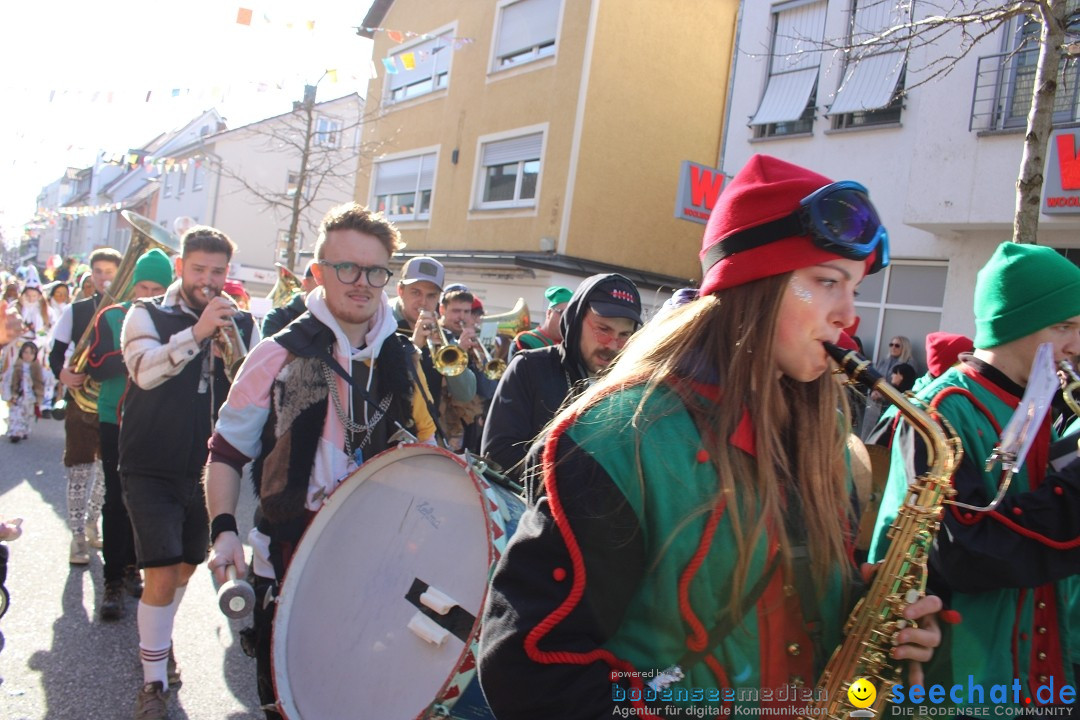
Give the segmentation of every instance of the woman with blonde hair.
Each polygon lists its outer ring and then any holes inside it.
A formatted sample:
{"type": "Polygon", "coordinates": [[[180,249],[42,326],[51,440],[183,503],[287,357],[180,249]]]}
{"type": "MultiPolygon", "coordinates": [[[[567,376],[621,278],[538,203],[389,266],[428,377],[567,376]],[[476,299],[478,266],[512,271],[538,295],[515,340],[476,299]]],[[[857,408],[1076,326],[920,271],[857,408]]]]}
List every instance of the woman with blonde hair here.
{"type": "MultiPolygon", "coordinates": [[[[858,592],[858,573],[851,555],[856,524],[846,452],[845,400],[822,343],[836,343],[855,319],[854,294],[860,280],[888,263],[888,237],[863,187],[853,182],[837,182],[775,158],[755,155],[718,198],[700,253],[704,276],[699,298],[644,326],[603,378],[551,422],[542,453],[543,492],[529,506],[495,571],[484,615],[479,662],[481,686],[498,719],[593,718],[629,712],[639,716],[685,716],[686,705],[727,705],[726,688],[778,689],[814,683],[841,634],[844,619],[858,592]]],[[[941,604],[930,596],[907,607],[905,615],[922,621],[899,632],[894,657],[925,662],[941,638],[933,615],[941,604]]],[[[759,700],[761,706],[805,708],[806,691],[759,700]]]]}

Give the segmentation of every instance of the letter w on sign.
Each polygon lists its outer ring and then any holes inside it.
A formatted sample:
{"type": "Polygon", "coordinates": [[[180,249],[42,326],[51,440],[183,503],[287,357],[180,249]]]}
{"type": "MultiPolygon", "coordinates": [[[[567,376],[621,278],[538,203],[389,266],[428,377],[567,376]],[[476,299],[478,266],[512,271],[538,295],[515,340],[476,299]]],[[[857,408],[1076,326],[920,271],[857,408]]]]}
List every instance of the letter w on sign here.
{"type": "Polygon", "coordinates": [[[1063,190],[1080,190],[1080,160],[1077,156],[1075,145],[1075,135],[1064,133],[1056,137],[1061,185],[1063,190]]]}
{"type": "Polygon", "coordinates": [[[703,207],[710,210],[714,207],[717,198],[722,188],[724,179],[723,174],[711,172],[707,169],[691,165],[691,202],[696,207],[703,207]]]}

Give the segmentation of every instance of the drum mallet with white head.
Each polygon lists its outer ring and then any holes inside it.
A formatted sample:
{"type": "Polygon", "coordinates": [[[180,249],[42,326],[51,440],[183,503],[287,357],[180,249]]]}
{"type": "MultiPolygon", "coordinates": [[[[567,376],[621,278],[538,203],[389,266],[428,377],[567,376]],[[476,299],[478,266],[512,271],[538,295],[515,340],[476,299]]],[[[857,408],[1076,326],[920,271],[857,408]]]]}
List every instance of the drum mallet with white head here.
{"type": "Polygon", "coordinates": [[[227,580],[220,588],[217,595],[219,608],[226,616],[235,619],[243,618],[252,612],[255,604],[255,592],[251,585],[243,579],[238,579],[234,565],[229,565],[225,567],[227,580]]]}

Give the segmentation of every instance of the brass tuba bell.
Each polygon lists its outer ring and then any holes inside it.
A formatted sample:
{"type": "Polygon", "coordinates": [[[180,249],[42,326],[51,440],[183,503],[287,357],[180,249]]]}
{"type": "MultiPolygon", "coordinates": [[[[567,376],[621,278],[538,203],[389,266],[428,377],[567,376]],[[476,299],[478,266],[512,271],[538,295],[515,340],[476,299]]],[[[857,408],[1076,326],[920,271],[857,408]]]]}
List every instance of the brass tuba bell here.
{"type": "MultiPolygon", "coordinates": [[[[181,243],[178,237],[147,218],[124,209],[120,214],[133,228],[131,240],[112,281],[105,293],[93,317],[73,350],[69,367],[73,373],[82,374],[86,372],[89,344],[93,329],[101,312],[112,305],[130,300],[133,296],[134,288],[132,281],[136,263],[147,252],[153,249],[159,249],[171,256],[181,251],[181,243]]],[[[87,414],[96,415],[100,384],[88,376],[80,388],[68,389],[78,407],[87,414]]]]}
{"type": "Polygon", "coordinates": [[[271,290],[266,297],[270,300],[273,308],[279,308],[289,303],[295,293],[299,292],[302,288],[301,281],[296,275],[284,265],[280,263],[275,263],[278,273],[277,279],[271,290]]]}

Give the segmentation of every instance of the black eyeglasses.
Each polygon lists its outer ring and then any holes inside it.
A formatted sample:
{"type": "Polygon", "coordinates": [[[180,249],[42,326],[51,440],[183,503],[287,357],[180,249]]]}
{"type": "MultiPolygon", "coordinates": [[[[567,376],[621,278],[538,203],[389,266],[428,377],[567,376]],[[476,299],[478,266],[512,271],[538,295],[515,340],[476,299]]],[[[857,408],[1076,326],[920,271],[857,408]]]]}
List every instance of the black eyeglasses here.
{"type": "Polygon", "coordinates": [[[356,283],[363,272],[368,285],[375,288],[381,288],[387,285],[393,273],[388,268],[380,266],[362,266],[352,262],[332,263],[321,259],[318,264],[333,268],[339,281],[344,284],[351,285],[356,283]]]}

